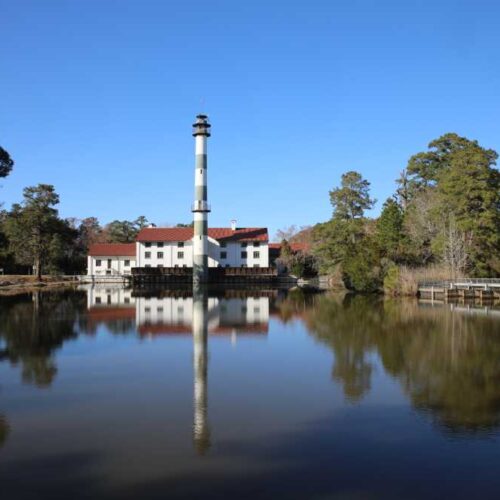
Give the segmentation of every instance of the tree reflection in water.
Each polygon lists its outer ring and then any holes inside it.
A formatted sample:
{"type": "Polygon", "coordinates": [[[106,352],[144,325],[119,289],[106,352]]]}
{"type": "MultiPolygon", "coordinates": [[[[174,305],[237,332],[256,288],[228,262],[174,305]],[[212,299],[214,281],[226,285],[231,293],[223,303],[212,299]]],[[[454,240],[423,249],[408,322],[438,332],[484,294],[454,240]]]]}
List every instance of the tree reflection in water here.
{"type": "Polygon", "coordinates": [[[370,296],[347,296],[343,298],[326,295],[318,298],[305,316],[306,324],[314,337],[331,348],[335,355],[333,378],[343,384],[344,392],[348,400],[356,401],[362,398],[370,389],[373,353],[377,353],[386,372],[398,380],[415,407],[419,410],[431,413],[437,424],[452,432],[474,432],[488,430],[500,424],[500,324],[494,317],[470,315],[453,312],[447,307],[423,307],[416,301],[392,301],[370,296]]]}
{"type": "Polygon", "coordinates": [[[76,337],[75,324],[79,311],[85,310],[85,294],[71,291],[43,293],[37,291],[20,296],[2,297],[0,304],[0,360],[6,360],[15,365],[20,364],[22,368],[22,382],[35,384],[40,387],[49,387],[58,371],[53,358],[54,351],[62,346],[65,341],[76,337]]]}
{"type": "Polygon", "coordinates": [[[6,440],[9,432],[9,427],[7,421],[4,416],[0,414],[0,447],[2,447],[6,440]]]}

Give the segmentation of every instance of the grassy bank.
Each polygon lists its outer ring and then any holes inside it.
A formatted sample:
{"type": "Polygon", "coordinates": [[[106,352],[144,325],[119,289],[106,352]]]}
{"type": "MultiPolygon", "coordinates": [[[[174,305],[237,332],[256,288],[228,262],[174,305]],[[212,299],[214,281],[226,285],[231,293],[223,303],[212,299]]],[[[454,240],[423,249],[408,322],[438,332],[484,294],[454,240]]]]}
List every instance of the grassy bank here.
{"type": "MultiPolygon", "coordinates": [[[[417,296],[418,292],[418,285],[420,282],[439,281],[449,280],[452,275],[449,268],[445,266],[434,265],[425,267],[415,268],[411,268],[404,266],[395,266],[389,269],[384,279],[384,283],[383,290],[386,295],[395,296],[417,296]]],[[[454,278],[464,277],[455,275],[454,278]]]]}
{"type": "Polygon", "coordinates": [[[50,288],[72,286],[77,283],[76,279],[72,276],[60,276],[48,275],[42,276],[42,280],[39,280],[36,276],[28,275],[2,275],[0,278],[0,295],[6,295],[14,292],[35,290],[43,288],[50,288]]]}

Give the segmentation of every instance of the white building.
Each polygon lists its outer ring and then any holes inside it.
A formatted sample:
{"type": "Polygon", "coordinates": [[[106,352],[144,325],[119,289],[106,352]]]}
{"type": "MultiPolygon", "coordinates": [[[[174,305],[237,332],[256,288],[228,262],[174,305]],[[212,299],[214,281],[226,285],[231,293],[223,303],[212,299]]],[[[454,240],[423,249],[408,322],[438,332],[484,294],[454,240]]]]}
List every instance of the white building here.
{"type": "MultiPolygon", "coordinates": [[[[123,275],[130,274],[132,267],[160,267],[169,268],[193,266],[193,228],[162,228],[151,227],[140,230],[135,243],[127,244],[97,244],[90,247],[88,258],[88,275],[123,275]]],[[[269,267],[268,228],[208,228],[208,267],[258,267],[265,268],[269,267]]]]}
{"type": "Polygon", "coordinates": [[[126,275],[131,273],[131,268],[136,266],[136,243],[124,244],[111,243],[113,244],[94,244],[90,246],[87,259],[87,274],[94,276],[103,276],[126,275]]]}

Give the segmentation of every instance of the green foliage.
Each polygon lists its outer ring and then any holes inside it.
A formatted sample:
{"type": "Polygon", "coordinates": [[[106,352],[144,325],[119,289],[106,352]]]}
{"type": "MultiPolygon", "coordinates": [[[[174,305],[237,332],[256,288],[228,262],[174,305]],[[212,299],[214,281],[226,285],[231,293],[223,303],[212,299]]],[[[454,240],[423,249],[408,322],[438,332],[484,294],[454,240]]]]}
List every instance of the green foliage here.
{"type": "Polygon", "coordinates": [[[492,257],[500,253],[500,173],[491,164],[493,155],[490,150],[485,150],[474,143],[468,147],[455,152],[451,156],[447,170],[441,173],[437,188],[440,204],[439,209],[441,213],[452,214],[458,229],[462,232],[468,243],[467,248],[471,270],[475,276],[487,276],[499,273],[500,269],[492,269],[492,257]]]}
{"type": "Polygon", "coordinates": [[[370,184],[366,179],[365,181],[358,172],[350,171],[342,175],[341,182],[341,187],[330,191],[330,200],[334,210],[333,215],[334,218],[343,219],[347,220],[362,217],[366,209],[370,209],[376,201],[369,198],[369,188],[370,184]]]}
{"type": "Polygon", "coordinates": [[[315,256],[299,251],[293,251],[288,241],[284,239],[281,244],[280,255],[278,263],[291,274],[298,277],[312,277],[317,275],[317,262],[315,256]]]}
{"type": "Polygon", "coordinates": [[[109,242],[116,243],[129,243],[135,241],[137,234],[139,229],[135,222],[125,220],[121,221],[117,220],[114,220],[106,226],[109,242]]]}
{"type": "Polygon", "coordinates": [[[134,222],[134,223],[137,229],[140,230],[148,226],[149,224],[149,222],[147,218],[143,215],[140,215],[134,222]]]}
{"type": "Polygon", "coordinates": [[[318,261],[319,272],[328,274],[334,270],[337,266],[343,262],[350,249],[363,239],[364,231],[364,222],[359,219],[346,220],[337,218],[335,218],[325,223],[318,224],[313,228],[312,235],[313,244],[312,251],[318,261]]]}
{"type": "Polygon", "coordinates": [[[106,241],[112,243],[129,243],[134,242],[139,231],[150,224],[150,223],[145,216],[139,216],[135,221],[121,220],[115,220],[108,224],[106,226],[104,230],[107,236],[106,241]]]}
{"type": "Polygon", "coordinates": [[[37,275],[41,279],[42,268],[50,259],[53,248],[53,240],[61,226],[57,214],[57,210],[53,208],[60,200],[52,185],[39,184],[38,186],[25,188],[23,193],[24,199],[22,203],[13,205],[12,209],[5,221],[5,232],[8,238],[10,250],[14,252],[17,263],[22,264],[32,264],[36,269],[37,275]]]}
{"type": "Polygon", "coordinates": [[[14,162],[7,151],[0,146],[0,178],[3,178],[9,175],[13,167],[14,163],[14,162]]]}
{"type": "Polygon", "coordinates": [[[399,294],[400,270],[398,266],[394,264],[390,264],[386,270],[385,275],[383,281],[383,285],[384,293],[394,296],[399,294]]]}
{"type": "Polygon", "coordinates": [[[352,290],[367,292],[376,290],[380,283],[379,272],[375,256],[379,253],[375,243],[368,235],[369,226],[363,216],[365,209],[371,208],[374,202],[369,195],[369,182],[363,179],[359,173],[351,171],[342,176],[341,187],[330,191],[330,199],[334,209],[333,218],[328,222],[316,225],[313,229],[311,235],[313,243],[312,251],[317,260],[317,266],[319,271],[326,274],[333,274],[340,264],[345,286],[352,290]],[[375,264],[375,268],[370,267],[375,264]]]}
{"type": "Polygon", "coordinates": [[[306,254],[302,252],[296,252],[292,257],[289,266],[290,273],[296,276],[304,278],[309,277],[317,276],[316,259],[312,255],[306,254]]]}
{"type": "Polygon", "coordinates": [[[395,261],[400,259],[401,254],[401,250],[403,235],[403,213],[401,208],[394,199],[390,198],[384,203],[381,214],[376,223],[376,239],[381,249],[382,255],[395,261]]]}
{"type": "Polygon", "coordinates": [[[329,192],[334,212],[330,221],[316,225],[312,231],[312,252],[317,257],[320,273],[330,274],[340,267],[345,285],[355,291],[371,291],[379,287],[385,275],[385,288],[391,292],[398,278],[396,269],[391,263],[417,268],[438,265],[451,277],[467,273],[474,276],[500,276],[500,174],[495,167],[497,152],[481,147],[477,142],[452,133],[448,133],[431,142],[428,150],[412,156],[397,182],[396,195],[385,202],[380,216],[375,223],[363,217],[365,210],[374,204],[369,195],[369,183],[356,172],[348,172],[342,176],[341,186],[329,192]]]}
{"type": "MultiPolygon", "coordinates": [[[[436,185],[439,181],[441,175],[449,169],[455,154],[467,150],[480,148],[477,141],[472,141],[453,133],[448,133],[429,143],[429,151],[418,153],[410,158],[407,169],[408,174],[411,176],[411,181],[415,186],[424,187],[431,185],[436,185]]],[[[494,150],[483,150],[490,166],[494,164],[498,155],[494,150]]]]}
{"type": "Polygon", "coordinates": [[[346,287],[350,290],[358,292],[375,292],[380,289],[382,282],[382,273],[380,257],[380,253],[375,241],[369,237],[365,237],[361,243],[350,248],[345,257],[342,264],[343,280],[346,287]]]}

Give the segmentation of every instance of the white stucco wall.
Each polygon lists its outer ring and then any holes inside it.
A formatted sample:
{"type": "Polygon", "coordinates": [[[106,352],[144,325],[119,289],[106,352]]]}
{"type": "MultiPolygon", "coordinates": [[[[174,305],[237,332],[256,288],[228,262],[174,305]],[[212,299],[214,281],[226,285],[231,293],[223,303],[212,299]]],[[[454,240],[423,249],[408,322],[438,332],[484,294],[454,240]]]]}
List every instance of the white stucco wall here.
{"type": "Polygon", "coordinates": [[[87,261],[87,275],[122,275],[131,273],[131,268],[136,266],[134,257],[128,256],[88,256],[87,261]],[[98,264],[100,260],[100,266],[98,264]]]}
{"type": "MultiPolygon", "coordinates": [[[[208,240],[208,261],[209,267],[227,266],[234,267],[240,267],[243,265],[250,267],[269,267],[269,252],[267,242],[259,242],[259,247],[250,242],[243,247],[241,243],[237,242],[228,242],[225,247],[221,247],[219,242],[209,237],[208,240]],[[221,252],[226,252],[226,259],[221,258],[221,252]],[[247,252],[247,258],[242,258],[242,252],[247,252]],[[259,255],[255,256],[256,251],[259,255]]],[[[167,267],[192,267],[193,263],[193,246],[192,239],[184,242],[184,246],[179,247],[178,242],[163,242],[163,247],[160,242],[151,242],[149,247],[145,242],[137,242],[137,267],[156,267],[160,266],[167,267]],[[183,258],[179,258],[179,252],[183,252],[183,258]],[[158,251],[164,254],[158,258],[158,251]],[[148,251],[150,257],[145,257],[148,251]]]]}
{"type": "Polygon", "coordinates": [[[268,246],[267,242],[258,242],[259,246],[254,246],[253,243],[248,243],[244,246],[239,242],[227,242],[225,247],[222,247],[218,241],[209,239],[209,265],[216,268],[219,264],[223,267],[240,267],[244,265],[248,267],[268,267],[269,263],[268,246]],[[226,252],[226,257],[224,260],[221,256],[221,252],[226,252]],[[247,258],[242,257],[242,252],[246,252],[247,258]],[[210,259],[213,263],[213,265],[210,264],[210,259]],[[256,251],[259,255],[255,256],[256,251]]]}
{"type": "Polygon", "coordinates": [[[145,266],[156,267],[160,266],[167,267],[184,267],[182,266],[192,267],[193,257],[192,241],[180,242],[184,245],[179,247],[179,242],[151,242],[149,247],[146,242],[136,242],[137,249],[136,253],[137,257],[137,267],[147,267],[145,266]],[[183,253],[183,258],[179,257],[179,253],[183,253]],[[163,255],[159,257],[157,253],[162,253],[163,255]],[[146,256],[149,251],[150,257],[146,256]]]}

